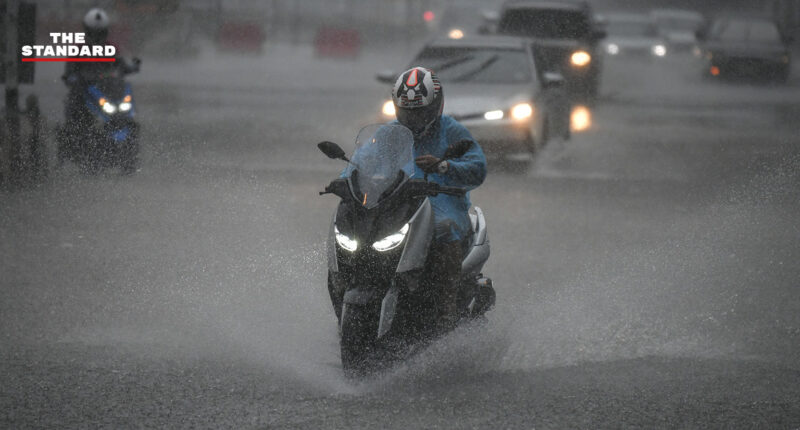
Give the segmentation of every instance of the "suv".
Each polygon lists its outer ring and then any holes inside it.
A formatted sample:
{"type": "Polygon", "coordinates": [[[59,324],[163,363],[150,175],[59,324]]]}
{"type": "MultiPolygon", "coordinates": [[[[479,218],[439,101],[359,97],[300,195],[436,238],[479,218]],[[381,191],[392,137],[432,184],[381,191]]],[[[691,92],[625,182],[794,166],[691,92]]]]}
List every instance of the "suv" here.
{"type": "Polygon", "coordinates": [[[527,37],[535,40],[536,49],[534,54],[538,64],[544,65],[545,70],[560,73],[564,76],[568,90],[580,100],[592,102],[596,97],[599,83],[601,64],[599,41],[605,37],[606,32],[598,27],[590,6],[586,1],[509,0],[502,5],[495,33],[527,37]]]}

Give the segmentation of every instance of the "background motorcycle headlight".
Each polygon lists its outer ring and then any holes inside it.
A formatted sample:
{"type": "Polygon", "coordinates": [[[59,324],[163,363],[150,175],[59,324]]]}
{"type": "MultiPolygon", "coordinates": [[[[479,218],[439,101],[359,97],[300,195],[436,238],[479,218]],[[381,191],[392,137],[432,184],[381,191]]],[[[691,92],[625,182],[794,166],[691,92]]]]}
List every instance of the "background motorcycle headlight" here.
{"type": "Polygon", "coordinates": [[[658,44],[659,45],[654,45],[652,48],[652,54],[658,57],[663,57],[666,55],[667,51],[666,47],[664,45],[658,44]]]}
{"type": "Polygon", "coordinates": [[[353,239],[346,235],[341,233],[335,225],[334,230],[336,240],[339,245],[343,248],[347,250],[352,252],[356,250],[358,246],[357,240],[353,239]]]}
{"type": "Polygon", "coordinates": [[[102,104],[102,110],[108,114],[112,114],[115,113],[117,109],[116,106],[109,102],[105,102],[107,103],[102,104]]]}
{"type": "Polygon", "coordinates": [[[376,242],[372,245],[375,250],[382,251],[387,251],[395,248],[399,246],[403,241],[409,229],[409,224],[405,224],[399,231],[384,238],[376,242]]]}

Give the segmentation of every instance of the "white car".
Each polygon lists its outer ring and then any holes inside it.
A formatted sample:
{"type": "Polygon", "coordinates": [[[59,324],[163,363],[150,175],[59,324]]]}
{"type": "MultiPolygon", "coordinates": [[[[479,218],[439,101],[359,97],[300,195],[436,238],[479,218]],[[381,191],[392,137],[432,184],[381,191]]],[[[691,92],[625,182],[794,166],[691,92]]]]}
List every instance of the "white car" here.
{"type": "MultiPolygon", "coordinates": [[[[569,105],[563,88],[563,78],[557,74],[539,72],[535,65],[531,41],[522,38],[495,36],[477,36],[458,39],[445,37],[426,44],[408,67],[421,66],[434,70],[442,84],[444,93],[444,114],[453,117],[468,129],[488,154],[495,154],[526,151],[535,151],[537,147],[544,145],[550,136],[569,137],[570,130],[569,105]]],[[[386,121],[394,119],[395,113],[392,99],[384,100],[382,112],[386,121]]],[[[397,74],[387,71],[378,75],[379,81],[394,84],[397,74]]]]}
{"type": "Polygon", "coordinates": [[[607,14],[602,17],[606,27],[607,36],[604,42],[604,49],[607,56],[612,57],[637,57],[643,59],[656,59],[665,57],[668,53],[667,42],[661,35],[654,19],[647,15],[639,14],[607,14]]]}
{"type": "Polygon", "coordinates": [[[669,49],[675,51],[691,51],[697,44],[696,33],[707,25],[705,17],[700,13],[692,10],[676,9],[655,9],[650,12],[650,16],[656,21],[660,32],[667,42],[669,49]]]}

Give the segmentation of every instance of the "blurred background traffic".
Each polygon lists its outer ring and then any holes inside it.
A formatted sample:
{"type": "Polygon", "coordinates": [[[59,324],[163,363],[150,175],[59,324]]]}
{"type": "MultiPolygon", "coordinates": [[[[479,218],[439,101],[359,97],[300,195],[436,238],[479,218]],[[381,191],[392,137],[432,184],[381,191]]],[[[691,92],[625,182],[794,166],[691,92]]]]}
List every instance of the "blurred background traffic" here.
{"type": "MultiPolygon", "coordinates": [[[[785,83],[790,80],[800,18],[800,3],[794,0],[692,2],[676,0],[640,2],[616,0],[598,0],[590,2],[513,2],[458,0],[302,1],[230,1],[208,0],[182,1],[73,1],[37,3],[36,42],[45,44],[51,31],[80,31],[82,16],[91,5],[105,7],[111,14],[110,39],[123,54],[147,58],[146,73],[134,78],[158,83],[199,84],[209,90],[220,83],[242,87],[265,87],[267,80],[285,79],[301,95],[311,93],[317,85],[350,86],[375,94],[373,102],[360,102],[361,109],[350,109],[348,125],[392,119],[392,111],[383,112],[392,75],[422,60],[427,45],[448,40],[468,45],[482,37],[501,35],[520,36],[531,42],[533,82],[520,85],[514,76],[492,76],[493,81],[523,88],[531,108],[541,107],[542,113],[530,117],[547,125],[519,121],[503,134],[484,139],[503,155],[520,156],[512,151],[529,152],[554,137],[569,138],[569,132],[581,132],[591,126],[592,111],[599,100],[624,99],[634,93],[650,98],[650,102],[678,97],[675,88],[685,89],[680,97],[695,96],[713,97],[704,78],[731,78],[748,82],[785,83]],[[533,99],[536,92],[546,93],[537,103],[533,99]],[[307,78],[315,71],[326,79],[307,78]],[[377,89],[384,84],[382,97],[377,89]]],[[[449,99],[445,113],[482,114],[512,107],[521,97],[474,107],[477,97],[449,99]]],[[[55,129],[60,115],[57,100],[41,104],[48,130],[55,129]]],[[[39,64],[37,85],[53,84],[59,65],[39,64]]],[[[36,86],[23,86],[23,93],[48,98],[59,93],[59,88],[36,91],[36,86]]],[[[5,147],[3,161],[30,150],[5,147]]],[[[509,110],[503,119],[488,124],[509,126],[509,110]]],[[[441,59],[430,58],[428,66],[441,66],[441,59]]],[[[55,143],[43,142],[53,154],[55,143]]],[[[498,85],[487,87],[489,92],[497,91],[498,85]]],[[[331,111],[322,120],[336,116],[331,111]]],[[[473,126],[481,134],[479,123],[473,126]]]]}

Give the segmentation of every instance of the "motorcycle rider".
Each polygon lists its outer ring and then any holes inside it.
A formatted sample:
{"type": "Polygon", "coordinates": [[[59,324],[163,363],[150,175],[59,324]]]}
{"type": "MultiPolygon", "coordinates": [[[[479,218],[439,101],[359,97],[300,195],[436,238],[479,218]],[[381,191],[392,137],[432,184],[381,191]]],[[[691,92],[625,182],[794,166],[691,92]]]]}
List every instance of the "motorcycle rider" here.
{"type": "MultiPolygon", "coordinates": [[[[92,120],[91,115],[83,108],[83,93],[88,83],[87,79],[111,72],[116,68],[124,74],[139,72],[140,62],[139,58],[134,58],[133,63],[129,64],[123,57],[116,56],[114,62],[65,62],[65,70],[62,78],[69,90],[65,111],[67,125],[72,132],[79,132],[89,126],[92,120]]],[[[83,27],[85,35],[85,43],[90,46],[100,46],[109,45],[108,38],[110,20],[107,13],[101,8],[91,8],[83,18],[83,27]]]]}
{"type": "MultiPolygon", "coordinates": [[[[424,173],[428,173],[428,180],[442,185],[473,189],[481,185],[487,175],[486,158],[481,148],[466,128],[450,116],[443,115],[444,97],[442,86],[434,72],[424,67],[413,67],[399,76],[392,90],[392,97],[395,107],[397,122],[411,130],[414,137],[413,151],[417,170],[414,177],[423,177],[424,173]],[[440,161],[449,145],[464,140],[472,141],[470,149],[458,158],[440,161]]],[[[439,308],[440,320],[444,328],[452,328],[458,320],[457,295],[460,282],[461,265],[471,229],[471,224],[468,213],[471,204],[468,193],[464,197],[440,194],[430,199],[434,211],[435,235],[429,260],[432,276],[432,285],[441,286],[439,308]]]]}

